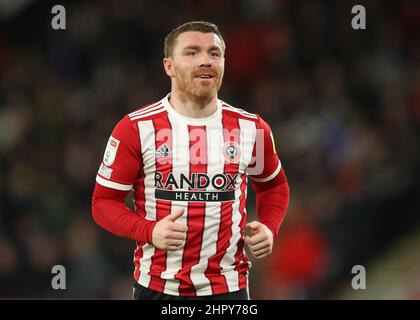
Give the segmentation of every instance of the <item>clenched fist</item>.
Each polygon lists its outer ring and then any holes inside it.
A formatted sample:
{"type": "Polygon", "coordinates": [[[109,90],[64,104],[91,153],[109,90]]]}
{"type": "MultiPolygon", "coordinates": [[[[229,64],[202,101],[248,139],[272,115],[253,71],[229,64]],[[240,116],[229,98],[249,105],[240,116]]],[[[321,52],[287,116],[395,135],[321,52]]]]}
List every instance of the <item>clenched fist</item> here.
{"type": "Polygon", "coordinates": [[[152,233],[152,241],[154,246],[160,249],[171,251],[178,250],[184,243],[186,238],[187,226],[174,222],[184,214],[184,209],[181,210],[173,214],[167,216],[158,222],[155,226],[152,233]]]}
{"type": "Polygon", "coordinates": [[[271,254],[273,246],[273,235],[270,229],[265,225],[257,221],[253,221],[247,224],[246,223],[246,228],[250,231],[251,237],[246,235],[245,241],[252,254],[255,258],[260,259],[265,257],[271,254]]]}

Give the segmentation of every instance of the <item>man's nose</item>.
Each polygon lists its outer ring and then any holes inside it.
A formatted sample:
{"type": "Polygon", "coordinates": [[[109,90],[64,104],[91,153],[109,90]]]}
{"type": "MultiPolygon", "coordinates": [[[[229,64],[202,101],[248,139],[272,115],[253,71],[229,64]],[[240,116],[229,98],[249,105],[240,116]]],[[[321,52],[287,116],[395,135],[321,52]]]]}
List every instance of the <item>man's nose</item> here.
{"type": "Polygon", "coordinates": [[[200,59],[200,67],[211,67],[211,61],[208,55],[207,54],[203,54],[200,59]]]}
{"type": "Polygon", "coordinates": [[[199,67],[202,68],[211,68],[211,64],[209,63],[201,63],[199,67]]]}

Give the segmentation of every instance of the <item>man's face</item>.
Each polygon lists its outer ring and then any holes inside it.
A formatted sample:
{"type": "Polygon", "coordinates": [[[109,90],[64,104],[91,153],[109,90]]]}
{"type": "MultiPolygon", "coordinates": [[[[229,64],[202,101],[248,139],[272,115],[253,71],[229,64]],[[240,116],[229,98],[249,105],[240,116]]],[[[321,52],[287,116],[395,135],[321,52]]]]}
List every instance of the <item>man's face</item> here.
{"type": "Polygon", "coordinates": [[[204,33],[192,31],[180,34],[177,39],[174,47],[172,56],[164,59],[164,63],[166,72],[171,78],[174,84],[179,91],[188,95],[198,98],[210,99],[216,95],[221,85],[224,72],[224,48],[221,40],[215,33],[204,33]]]}

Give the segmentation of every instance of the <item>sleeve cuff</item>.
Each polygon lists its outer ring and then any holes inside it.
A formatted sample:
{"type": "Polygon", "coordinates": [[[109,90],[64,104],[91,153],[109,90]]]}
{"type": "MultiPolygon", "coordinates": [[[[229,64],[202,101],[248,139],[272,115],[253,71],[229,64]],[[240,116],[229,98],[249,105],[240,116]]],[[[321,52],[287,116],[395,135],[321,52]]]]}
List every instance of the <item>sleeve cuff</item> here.
{"type": "Polygon", "coordinates": [[[271,180],[275,178],[280,171],[282,166],[281,167],[281,162],[279,161],[278,165],[274,172],[270,175],[268,177],[262,178],[255,178],[251,176],[250,175],[250,179],[256,182],[266,182],[271,180]]]}
{"type": "Polygon", "coordinates": [[[97,175],[96,178],[96,182],[101,185],[105,187],[106,187],[122,191],[129,191],[131,190],[133,185],[129,185],[113,182],[105,179],[97,175]]]}
{"type": "Polygon", "coordinates": [[[153,244],[153,232],[154,228],[158,221],[148,221],[148,224],[146,228],[146,239],[147,243],[154,245],[153,244]]]}

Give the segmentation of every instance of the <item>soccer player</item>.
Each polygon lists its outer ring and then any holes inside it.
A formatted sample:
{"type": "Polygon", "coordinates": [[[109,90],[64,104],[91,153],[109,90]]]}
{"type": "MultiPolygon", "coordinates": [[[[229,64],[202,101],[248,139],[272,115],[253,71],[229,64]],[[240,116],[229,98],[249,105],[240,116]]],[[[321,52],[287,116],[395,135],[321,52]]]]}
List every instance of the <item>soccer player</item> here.
{"type": "Polygon", "coordinates": [[[138,244],[134,254],[134,299],[224,299],[249,300],[248,277],[251,264],[244,248],[245,242],[254,257],[260,259],[269,255],[289,204],[289,189],[285,174],[276,151],[270,127],[260,116],[232,106],[218,99],[217,93],[221,85],[224,72],[225,43],[216,25],[207,22],[193,21],[177,27],[165,38],[163,66],[171,81],[171,91],[167,96],[125,116],[115,127],[108,141],[103,160],[98,172],[92,202],[92,214],[96,223],[115,235],[135,240],[138,244]],[[246,202],[248,176],[256,193],[256,206],[258,221],[247,222],[246,202]],[[134,193],[134,212],[125,205],[125,198],[131,189],[134,193]]]}

